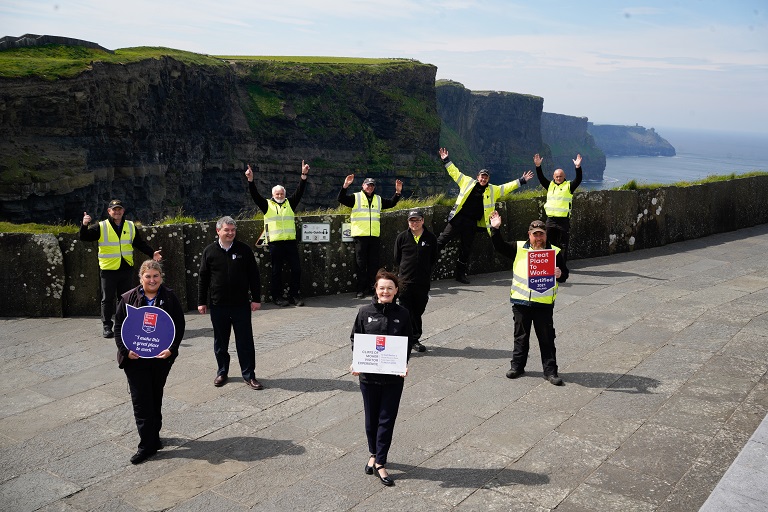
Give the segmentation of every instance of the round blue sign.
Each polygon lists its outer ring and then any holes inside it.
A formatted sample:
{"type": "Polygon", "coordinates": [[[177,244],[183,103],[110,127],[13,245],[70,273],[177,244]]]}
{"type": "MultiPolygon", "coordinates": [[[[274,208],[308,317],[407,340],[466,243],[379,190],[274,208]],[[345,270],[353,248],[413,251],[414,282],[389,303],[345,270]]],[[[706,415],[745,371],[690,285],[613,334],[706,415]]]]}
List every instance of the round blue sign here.
{"type": "Polygon", "coordinates": [[[121,334],[123,343],[129,350],[134,352],[142,358],[154,358],[172,345],[175,335],[175,325],[170,315],[163,309],[152,306],[134,307],[126,304],[126,318],[122,325],[121,334]]]}

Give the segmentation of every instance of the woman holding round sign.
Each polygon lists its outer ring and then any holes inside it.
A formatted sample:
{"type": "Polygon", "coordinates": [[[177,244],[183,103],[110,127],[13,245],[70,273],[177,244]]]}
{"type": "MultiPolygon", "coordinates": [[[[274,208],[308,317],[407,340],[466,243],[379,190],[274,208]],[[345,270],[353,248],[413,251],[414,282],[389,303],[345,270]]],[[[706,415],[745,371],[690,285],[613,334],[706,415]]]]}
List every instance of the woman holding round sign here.
{"type": "Polygon", "coordinates": [[[140,439],[138,450],[130,459],[132,464],[139,464],[156,453],[162,446],[159,435],[162,424],[161,410],[164,386],[171,368],[178,354],[178,349],[185,330],[185,319],[180,302],[172,290],[163,284],[163,273],[160,264],[153,260],[147,260],[141,266],[139,272],[140,285],[122,295],[117,308],[115,338],[118,351],[117,358],[119,368],[124,370],[129,384],[135,419],[140,439]]]}
{"type": "Polygon", "coordinates": [[[410,354],[412,329],[408,310],[394,303],[400,286],[396,274],[380,269],[376,275],[374,289],[375,295],[371,303],[360,308],[352,330],[351,339],[353,351],[352,375],[359,376],[359,384],[363,398],[365,415],[365,427],[370,455],[364,469],[366,474],[376,474],[384,485],[389,486],[394,484],[385,467],[404,385],[404,378],[407,374],[406,364],[410,354]],[[387,373],[386,366],[391,363],[396,368],[387,373]],[[369,363],[373,371],[361,371],[369,363]],[[368,343],[365,350],[360,349],[363,343],[368,343]],[[368,337],[359,335],[374,335],[368,337]]]}

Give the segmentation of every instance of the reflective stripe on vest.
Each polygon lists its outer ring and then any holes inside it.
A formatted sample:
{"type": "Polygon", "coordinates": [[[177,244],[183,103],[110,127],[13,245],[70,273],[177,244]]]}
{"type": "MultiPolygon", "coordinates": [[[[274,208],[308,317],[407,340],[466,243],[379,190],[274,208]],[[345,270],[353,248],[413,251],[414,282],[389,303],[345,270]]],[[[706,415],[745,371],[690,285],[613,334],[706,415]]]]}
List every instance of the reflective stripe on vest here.
{"type": "Polygon", "coordinates": [[[266,225],[266,233],[268,233],[268,241],[271,242],[296,239],[295,216],[288,200],[280,204],[271,199],[267,201],[268,208],[267,212],[264,216],[264,221],[266,225]]]}
{"type": "Polygon", "coordinates": [[[118,235],[111,227],[108,220],[100,221],[100,237],[98,241],[98,257],[100,269],[105,270],[118,270],[121,265],[121,259],[125,259],[129,265],[133,266],[133,249],[132,245],[135,235],[135,227],[133,222],[126,220],[123,225],[122,232],[118,235]]]}
{"type": "Polygon", "coordinates": [[[365,236],[371,236],[378,237],[380,234],[381,196],[374,194],[369,206],[368,197],[362,191],[354,194],[355,202],[350,217],[352,237],[365,236]]]}
{"type": "Polygon", "coordinates": [[[544,206],[545,211],[548,217],[569,217],[571,213],[573,195],[570,189],[570,182],[566,180],[558,186],[553,180],[549,186],[547,194],[547,200],[544,206]]]}
{"type": "MultiPolygon", "coordinates": [[[[523,247],[529,242],[523,241],[517,241],[517,250],[513,266],[513,275],[510,293],[510,298],[513,302],[520,303],[525,303],[553,304],[556,298],[558,283],[555,281],[554,287],[543,294],[531,290],[528,286],[528,254],[532,249],[523,247]]],[[[560,251],[559,247],[554,246],[550,247],[555,250],[556,256],[560,251]]]]}

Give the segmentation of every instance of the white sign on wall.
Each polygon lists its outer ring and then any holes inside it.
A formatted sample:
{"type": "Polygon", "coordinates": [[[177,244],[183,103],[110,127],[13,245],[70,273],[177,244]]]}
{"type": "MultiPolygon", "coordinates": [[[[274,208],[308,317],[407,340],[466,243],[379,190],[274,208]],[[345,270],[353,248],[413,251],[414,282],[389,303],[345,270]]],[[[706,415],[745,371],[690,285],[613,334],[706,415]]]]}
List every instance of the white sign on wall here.
{"type": "Polygon", "coordinates": [[[355,242],[354,237],[351,236],[351,222],[346,222],[342,223],[341,236],[342,242],[355,242]]]}
{"type": "Polygon", "coordinates": [[[315,243],[330,242],[330,231],[331,233],[330,223],[306,223],[302,225],[302,242],[307,243],[315,243]]]}

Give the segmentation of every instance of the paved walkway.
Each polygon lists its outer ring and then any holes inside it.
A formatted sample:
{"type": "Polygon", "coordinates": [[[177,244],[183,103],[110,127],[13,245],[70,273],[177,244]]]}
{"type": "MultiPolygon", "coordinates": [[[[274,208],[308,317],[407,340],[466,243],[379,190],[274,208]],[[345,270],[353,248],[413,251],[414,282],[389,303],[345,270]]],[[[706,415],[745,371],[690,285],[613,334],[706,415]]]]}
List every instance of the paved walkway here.
{"type": "Polygon", "coordinates": [[[216,389],[209,317],[188,313],[187,334],[165,390],[164,451],[140,466],[128,463],[138,442],[125,377],[116,367],[114,342],[102,339],[97,318],[0,319],[0,509],[6,511],[149,511],[292,511],[296,510],[521,511],[698,510],[707,500],[707,510],[766,510],[768,473],[768,374],[768,224],[757,227],[630,254],[572,262],[572,277],[559,294],[555,315],[560,373],[567,385],[558,388],[542,380],[538,351],[533,347],[526,375],[515,381],[504,378],[511,352],[512,321],[508,295],[510,272],[475,276],[467,287],[452,281],[437,281],[424,319],[427,353],[412,357],[389,463],[396,485],[388,489],[362,471],[367,459],[360,392],[348,371],[351,355],[348,336],[359,302],[349,294],[309,299],[305,308],[266,307],[254,315],[258,376],[268,389],[254,392],[236,378],[216,389]]]}

